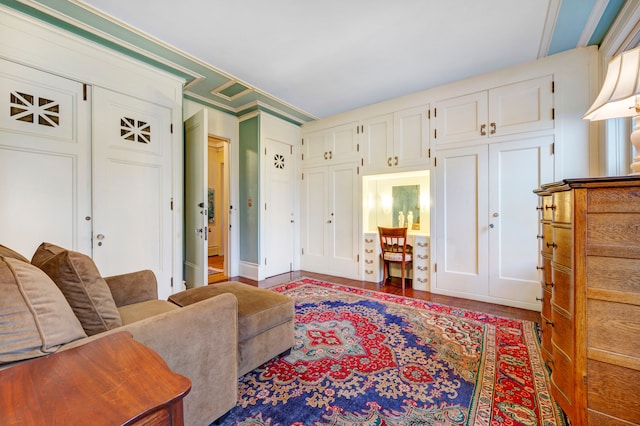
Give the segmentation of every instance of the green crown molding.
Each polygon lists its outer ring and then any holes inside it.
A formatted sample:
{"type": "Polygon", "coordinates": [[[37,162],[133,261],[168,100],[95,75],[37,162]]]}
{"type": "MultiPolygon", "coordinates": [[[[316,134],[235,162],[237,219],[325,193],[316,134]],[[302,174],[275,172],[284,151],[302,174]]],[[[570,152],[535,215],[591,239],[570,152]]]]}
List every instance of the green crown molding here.
{"type": "Polygon", "coordinates": [[[106,47],[184,79],[186,83],[184,93],[184,98],[239,117],[253,110],[258,110],[268,112],[296,125],[315,120],[315,117],[244,82],[210,65],[101,12],[77,0],[0,0],[0,4],[19,12],[106,47]]]}

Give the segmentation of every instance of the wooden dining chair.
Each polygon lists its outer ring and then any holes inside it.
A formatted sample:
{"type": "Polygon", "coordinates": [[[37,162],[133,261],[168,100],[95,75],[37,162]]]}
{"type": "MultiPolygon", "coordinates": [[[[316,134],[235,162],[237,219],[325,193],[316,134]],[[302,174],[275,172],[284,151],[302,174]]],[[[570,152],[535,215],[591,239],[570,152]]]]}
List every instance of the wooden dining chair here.
{"type": "Polygon", "coordinates": [[[381,252],[384,268],[384,283],[390,277],[389,270],[389,263],[400,263],[402,270],[402,289],[405,290],[405,266],[412,263],[412,247],[407,244],[407,227],[395,228],[390,228],[378,227],[381,248],[381,252]]]}

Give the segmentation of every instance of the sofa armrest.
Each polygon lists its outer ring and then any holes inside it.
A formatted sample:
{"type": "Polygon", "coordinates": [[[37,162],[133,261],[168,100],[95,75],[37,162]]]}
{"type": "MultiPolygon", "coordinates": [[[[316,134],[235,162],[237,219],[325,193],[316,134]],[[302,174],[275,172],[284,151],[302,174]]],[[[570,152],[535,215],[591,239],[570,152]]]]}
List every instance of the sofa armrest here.
{"type": "Polygon", "coordinates": [[[189,378],[192,382],[192,390],[184,399],[185,425],[207,425],[235,406],[237,399],[237,346],[237,298],[230,294],[225,294],[122,327],[132,333],[134,339],[151,347],[164,359],[170,369],[189,378]]]}
{"type": "Polygon", "coordinates": [[[104,277],[110,289],[114,300],[117,307],[119,307],[150,300],[155,300],[158,298],[157,287],[157,282],[155,274],[150,270],[143,270],[109,277],[104,277]]]}
{"type": "Polygon", "coordinates": [[[66,350],[119,331],[129,331],[135,340],[149,346],[161,356],[171,370],[190,379],[192,383],[191,391],[184,399],[184,425],[208,425],[234,407],[237,401],[238,372],[237,349],[237,298],[231,294],[223,294],[190,305],[69,343],[60,349],[66,350]]]}

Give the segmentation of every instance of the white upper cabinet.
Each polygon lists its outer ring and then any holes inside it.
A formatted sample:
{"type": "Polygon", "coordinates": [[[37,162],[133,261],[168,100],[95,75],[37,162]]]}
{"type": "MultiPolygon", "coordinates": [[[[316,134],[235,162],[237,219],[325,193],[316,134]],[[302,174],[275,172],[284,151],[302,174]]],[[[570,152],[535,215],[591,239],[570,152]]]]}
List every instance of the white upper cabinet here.
{"type": "Polygon", "coordinates": [[[336,164],[344,162],[359,161],[359,157],[358,123],[353,122],[303,134],[302,157],[303,163],[303,167],[318,165],[323,165],[336,164]]]}
{"type": "Polygon", "coordinates": [[[469,142],[481,142],[489,138],[547,129],[552,129],[554,125],[553,92],[553,80],[551,74],[543,77],[527,80],[478,92],[439,101],[434,104],[434,117],[435,123],[432,135],[434,146],[440,147],[469,142]]]}
{"type": "Polygon", "coordinates": [[[428,121],[429,105],[406,109],[394,113],[394,166],[404,167],[418,165],[428,165],[428,161],[430,153],[429,138],[429,119],[428,121]]]}
{"type": "Polygon", "coordinates": [[[421,165],[427,165],[429,154],[429,122],[428,118],[429,108],[427,105],[402,110],[368,119],[362,121],[360,138],[364,153],[363,165],[367,173],[376,172],[387,172],[394,168],[421,165]]]}
{"type": "Polygon", "coordinates": [[[393,122],[393,114],[387,114],[367,119],[362,121],[360,138],[364,153],[364,161],[362,165],[370,169],[381,169],[393,166],[394,157],[393,122]]]}

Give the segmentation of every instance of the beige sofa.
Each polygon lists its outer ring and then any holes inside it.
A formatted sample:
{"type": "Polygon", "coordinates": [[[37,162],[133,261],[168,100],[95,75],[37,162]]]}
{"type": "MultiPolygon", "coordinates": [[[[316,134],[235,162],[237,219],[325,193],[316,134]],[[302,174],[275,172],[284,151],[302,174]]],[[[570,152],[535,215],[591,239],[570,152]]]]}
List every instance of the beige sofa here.
{"type": "Polygon", "coordinates": [[[28,362],[41,356],[81,345],[110,333],[126,330],[138,341],[154,349],[165,361],[172,370],[189,378],[193,387],[184,400],[185,425],[208,425],[235,405],[237,397],[238,361],[237,357],[238,335],[238,306],[236,296],[227,293],[204,299],[184,307],[157,298],[157,281],[152,271],[142,271],[102,279],[90,258],[82,254],[45,244],[38,249],[31,262],[19,254],[0,245],[0,364],[0,368],[10,368],[15,362],[28,362]]]}

